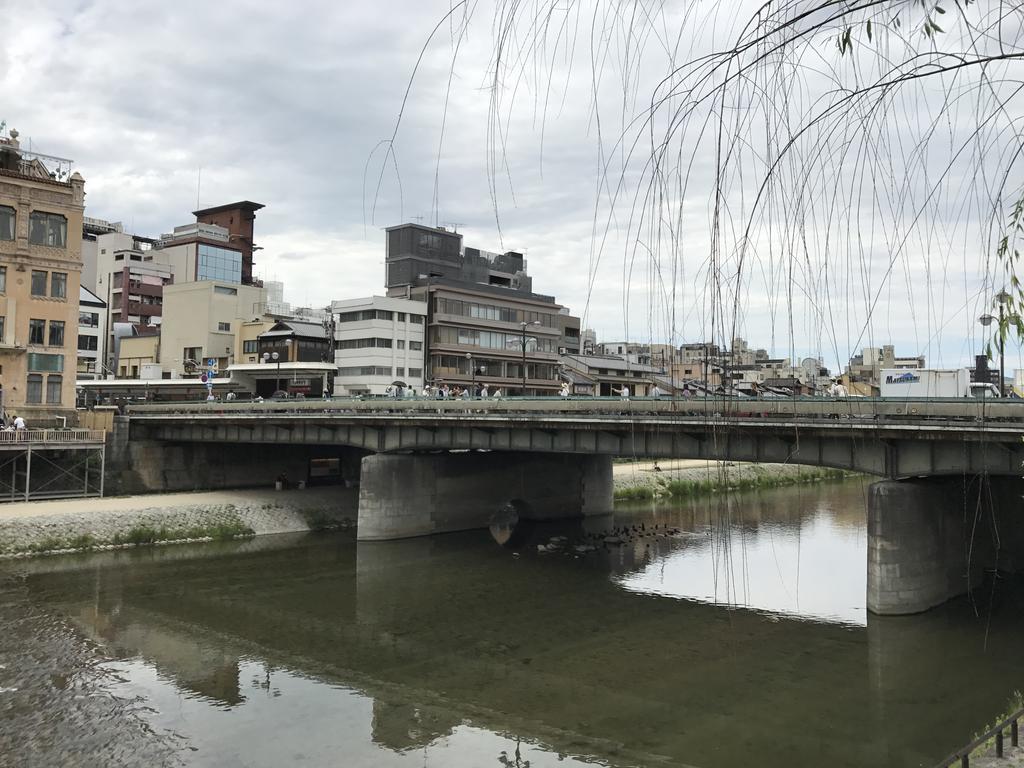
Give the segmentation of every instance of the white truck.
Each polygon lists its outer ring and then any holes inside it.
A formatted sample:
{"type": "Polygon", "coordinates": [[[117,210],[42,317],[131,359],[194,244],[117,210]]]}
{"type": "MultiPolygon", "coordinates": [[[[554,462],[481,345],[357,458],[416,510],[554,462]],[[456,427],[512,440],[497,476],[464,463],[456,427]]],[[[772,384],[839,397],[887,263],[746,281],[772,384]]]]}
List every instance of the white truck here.
{"type": "Polygon", "coordinates": [[[998,387],[990,383],[970,382],[970,372],[966,369],[883,369],[880,373],[880,393],[882,398],[999,398],[998,387]]]}

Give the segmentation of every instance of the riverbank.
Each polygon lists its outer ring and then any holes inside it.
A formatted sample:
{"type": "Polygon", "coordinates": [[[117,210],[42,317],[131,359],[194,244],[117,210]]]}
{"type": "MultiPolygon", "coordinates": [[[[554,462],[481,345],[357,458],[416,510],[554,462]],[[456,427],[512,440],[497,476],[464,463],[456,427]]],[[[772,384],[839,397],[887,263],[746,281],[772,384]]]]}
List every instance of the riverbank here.
{"type": "Polygon", "coordinates": [[[732,490],[746,490],[758,488],[772,488],[809,483],[844,479],[857,474],[841,470],[788,464],[762,464],[695,460],[666,460],[618,463],[613,466],[615,500],[639,500],[663,497],[687,497],[732,490]]]}
{"type": "Polygon", "coordinates": [[[334,486],[283,491],[265,490],[241,490],[14,503],[0,505],[0,557],[87,550],[98,550],[142,544],[229,539],[257,535],[350,527],[355,525],[358,490],[334,486]]]}

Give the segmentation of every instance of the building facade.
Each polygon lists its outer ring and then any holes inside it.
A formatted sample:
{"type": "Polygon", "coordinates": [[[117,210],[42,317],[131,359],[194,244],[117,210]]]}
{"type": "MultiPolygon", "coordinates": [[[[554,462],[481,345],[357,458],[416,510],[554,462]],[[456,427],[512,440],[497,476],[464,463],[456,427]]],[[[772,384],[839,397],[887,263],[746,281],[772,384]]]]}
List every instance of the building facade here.
{"type": "Polygon", "coordinates": [[[6,138],[0,138],[0,382],[3,388],[3,409],[8,415],[18,411],[28,420],[72,412],[75,406],[75,373],[77,366],[78,304],[81,269],[82,224],[84,207],[84,181],[78,173],[70,173],[71,162],[22,150],[15,130],[6,138]]]}
{"type": "Polygon", "coordinates": [[[77,375],[77,379],[94,379],[103,377],[106,360],[105,352],[106,346],[107,308],[105,302],[84,286],[80,286],[79,292],[77,375]]]}
{"type": "Polygon", "coordinates": [[[387,229],[387,294],[427,303],[427,354],[424,374],[427,383],[445,383],[465,387],[484,382],[492,392],[497,389],[508,395],[555,395],[559,389],[558,362],[560,348],[579,347],[579,322],[551,297],[535,293],[523,254],[512,251],[500,254],[463,246],[461,235],[444,229],[407,224],[387,229]]]}
{"type": "Polygon", "coordinates": [[[177,283],[166,286],[164,290],[161,324],[160,363],[173,377],[198,375],[212,368],[223,373],[235,360],[237,333],[241,324],[251,321],[265,302],[265,295],[261,288],[233,282],[204,280],[196,282],[177,283]]]}
{"type": "Polygon", "coordinates": [[[334,359],[338,367],[334,391],[335,395],[382,395],[391,384],[398,380],[420,393],[424,387],[424,377],[427,304],[423,301],[377,296],[365,298],[331,302],[334,319],[334,359]]]}

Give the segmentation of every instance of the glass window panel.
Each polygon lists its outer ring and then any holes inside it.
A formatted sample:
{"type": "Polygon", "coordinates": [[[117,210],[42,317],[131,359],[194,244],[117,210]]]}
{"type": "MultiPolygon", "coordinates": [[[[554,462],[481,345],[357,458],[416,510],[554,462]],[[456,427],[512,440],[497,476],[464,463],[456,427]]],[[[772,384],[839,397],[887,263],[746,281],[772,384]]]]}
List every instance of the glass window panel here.
{"type": "Polygon", "coordinates": [[[45,343],[45,333],[46,321],[41,319],[30,319],[29,332],[29,344],[42,345],[45,343]]]}
{"type": "Polygon", "coordinates": [[[13,240],[15,232],[15,209],[8,206],[0,206],[0,240],[13,240]]]}
{"type": "Polygon", "coordinates": [[[6,280],[7,270],[6,266],[0,266],[0,293],[6,292],[6,280]]]}
{"type": "Polygon", "coordinates": [[[47,296],[47,272],[39,270],[32,270],[31,275],[31,294],[34,296],[47,296]]]}
{"type": "Polygon", "coordinates": [[[67,220],[63,215],[34,211],[30,215],[30,225],[29,240],[31,244],[62,248],[66,247],[67,220]]]}
{"type": "Polygon", "coordinates": [[[59,354],[28,353],[27,358],[28,367],[29,371],[33,371],[54,372],[59,373],[63,371],[63,364],[64,356],[59,354]]]}
{"type": "Polygon", "coordinates": [[[63,377],[58,375],[51,375],[47,377],[46,388],[46,403],[51,404],[59,404],[61,401],[61,391],[63,383],[63,377]]]}
{"type": "Polygon", "coordinates": [[[49,323],[49,346],[64,346],[64,331],[65,323],[62,321],[51,321],[49,323]]]}
{"type": "Polygon", "coordinates": [[[53,272],[51,275],[51,288],[50,293],[51,297],[60,298],[66,298],[67,292],[67,274],[60,272],[53,272]]]}
{"type": "Polygon", "coordinates": [[[42,402],[42,393],[43,377],[38,374],[29,374],[27,378],[26,403],[30,403],[37,404],[42,402]]]}

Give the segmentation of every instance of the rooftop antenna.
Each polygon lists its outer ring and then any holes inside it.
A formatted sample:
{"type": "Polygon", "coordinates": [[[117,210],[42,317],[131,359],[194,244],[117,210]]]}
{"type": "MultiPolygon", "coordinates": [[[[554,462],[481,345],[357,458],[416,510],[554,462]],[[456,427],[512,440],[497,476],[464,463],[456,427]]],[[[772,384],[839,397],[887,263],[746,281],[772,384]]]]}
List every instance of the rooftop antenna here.
{"type": "Polygon", "coordinates": [[[457,233],[459,227],[463,225],[463,223],[455,222],[444,222],[445,226],[450,228],[452,232],[457,233]]]}

